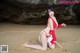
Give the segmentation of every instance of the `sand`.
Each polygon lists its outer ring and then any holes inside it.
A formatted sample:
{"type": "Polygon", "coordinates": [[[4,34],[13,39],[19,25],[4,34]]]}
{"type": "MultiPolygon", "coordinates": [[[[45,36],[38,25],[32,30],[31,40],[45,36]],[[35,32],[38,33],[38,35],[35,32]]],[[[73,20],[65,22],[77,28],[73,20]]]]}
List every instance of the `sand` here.
{"type": "Polygon", "coordinates": [[[9,49],[8,47],[9,50],[8,53],[80,53],[80,25],[67,25],[67,27],[65,28],[58,29],[56,30],[57,38],[58,43],[62,45],[63,48],[60,48],[60,47],[56,45],[56,48],[53,50],[52,51],[49,47],[47,51],[37,50],[35,49],[22,47],[21,44],[24,44],[22,43],[28,42],[30,44],[39,44],[39,41],[38,43],[37,39],[41,30],[42,30],[47,26],[45,25],[23,25],[8,23],[0,23],[0,45],[8,45],[9,49]]]}

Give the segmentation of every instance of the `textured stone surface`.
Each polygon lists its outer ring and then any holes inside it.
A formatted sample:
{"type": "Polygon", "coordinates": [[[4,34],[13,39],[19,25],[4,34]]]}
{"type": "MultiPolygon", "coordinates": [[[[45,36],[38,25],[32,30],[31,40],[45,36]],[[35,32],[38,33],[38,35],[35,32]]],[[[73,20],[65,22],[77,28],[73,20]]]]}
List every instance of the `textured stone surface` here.
{"type": "Polygon", "coordinates": [[[79,17],[80,13],[79,14],[80,9],[79,11],[80,6],[79,8],[80,4],[76,5],[54,5],[53,2],[50,6],[49,3],[50,2],[52,1],[44,0],[36,0],[38,1],[34,0],[35,1],[29,0],[0,0],[0,22],[4,20],[4,21],[7,20],[14,23],[29,24],[46,24],[47,22],[48,15],[47,12],[47,8],[50,7],[52,9],[54,9],[55,15],[56,16],[59,23],[66,22],[64,23],[71,24],[79,24],[80,22],[80,17],[79,19],[80,15],[79,17]],[[73,12],[72,10],[73,8],[73,12]]]}

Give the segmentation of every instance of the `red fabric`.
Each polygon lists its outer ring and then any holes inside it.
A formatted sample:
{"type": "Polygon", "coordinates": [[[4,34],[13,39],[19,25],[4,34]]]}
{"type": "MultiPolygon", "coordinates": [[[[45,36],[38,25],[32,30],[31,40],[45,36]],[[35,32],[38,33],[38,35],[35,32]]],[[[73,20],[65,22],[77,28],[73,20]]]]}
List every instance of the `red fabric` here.
{"type": "MultiPolygon", "coordinates": [[[[61,28],[62,26],[62,24],[58,25],[57,24],[52,18],[51,18],[53,22],[53,26],[54,30],[53,30],[51,30],[50,29],[49,34],[51,34],[53,38],[51,42],[52,44],[56,43],[53,41],[56,41],[56,36],[55,31],[53,31],[57,28],[61,28]]],[[[49,18],[50,18],[50,17],[49,16],[49,18]]]]}
{"type": "Polygon", "coordinates": [[[51,42],[52,44],[56,43],[53,41],[56,41],[56,37],[55,32],[54,30],[50,30],[49,33],[50,34],[51,34],[53,38],[51,42]]]}
{"type": "MultiPolygon", "coordinates": [[[[61,28],[62,26],[62,24],[57,25],[57,23],[51,18],[53,22],[53,26],[54,30],[56,28],[61,28]]],[[[49,18],[50,18],[50,17],[49,16],[49,18]]]]}
{"type": "Polygon", "coordinates": [[[62,24],[59,24],[57,28],[61,28],[62,26],[62,24]]]}
{"type": "Polygon", "coordinates": [[[56,29],[57,28],[57,24],[56,23],[52,18],[53,22],[53,28],[56,29]]]}

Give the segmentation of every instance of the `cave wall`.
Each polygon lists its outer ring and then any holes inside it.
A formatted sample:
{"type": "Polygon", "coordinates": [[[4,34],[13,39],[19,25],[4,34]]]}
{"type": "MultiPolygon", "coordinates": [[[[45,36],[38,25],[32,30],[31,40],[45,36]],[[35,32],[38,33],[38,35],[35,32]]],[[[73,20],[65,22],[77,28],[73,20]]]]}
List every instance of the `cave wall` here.
{"type": "Polygon", "coordinates": [[[61,4],[57,5],[56,5],[52,3],[50,4],[48,3],[52,1],[50,0],[51,1],[47,0],[36,0],[38,1],[34,0],[0,0],[0,23],[2,21],[6,21],[6,20],[13,23],[24,24],[46,24],[47,23],[48,15],[47,11],[48,7],[49,7],[54,10],[55,14],[55,16],[56,16],[59,23],[62,23],[63,22],[67,24],[80,24],[80,19],[79,16],[80,18],[79,14],[80,16],[79,10],[80,12],[79,8],[80,10],[80,4],[75,5],[77,4],[73,5],[59,5],[61,4]],[[72,9],[74,10],[71,10],[72,9]]]}

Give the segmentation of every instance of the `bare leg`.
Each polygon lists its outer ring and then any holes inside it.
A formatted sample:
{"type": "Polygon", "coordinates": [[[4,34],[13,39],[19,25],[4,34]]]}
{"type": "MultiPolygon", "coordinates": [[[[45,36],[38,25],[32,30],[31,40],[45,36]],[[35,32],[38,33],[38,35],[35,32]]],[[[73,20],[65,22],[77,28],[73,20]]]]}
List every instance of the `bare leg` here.
{"type": "Polygon", "coordinates": [[[41,41],[42,45],[35,45],[23,44],[23,46],[33,48],[43,50],[47,50],[47,41],[46,36],[44,31],[42,34],[40,34],[41,41]]]}
{"type": "Polygon", "coordinates": [[[52,39],[51,41],[52,37],[53,36],[50,36],[47,41],[48,43],[49,48],[54,49],[55,48],[55,44],[53,44],[51,43],[52,39]]]}

